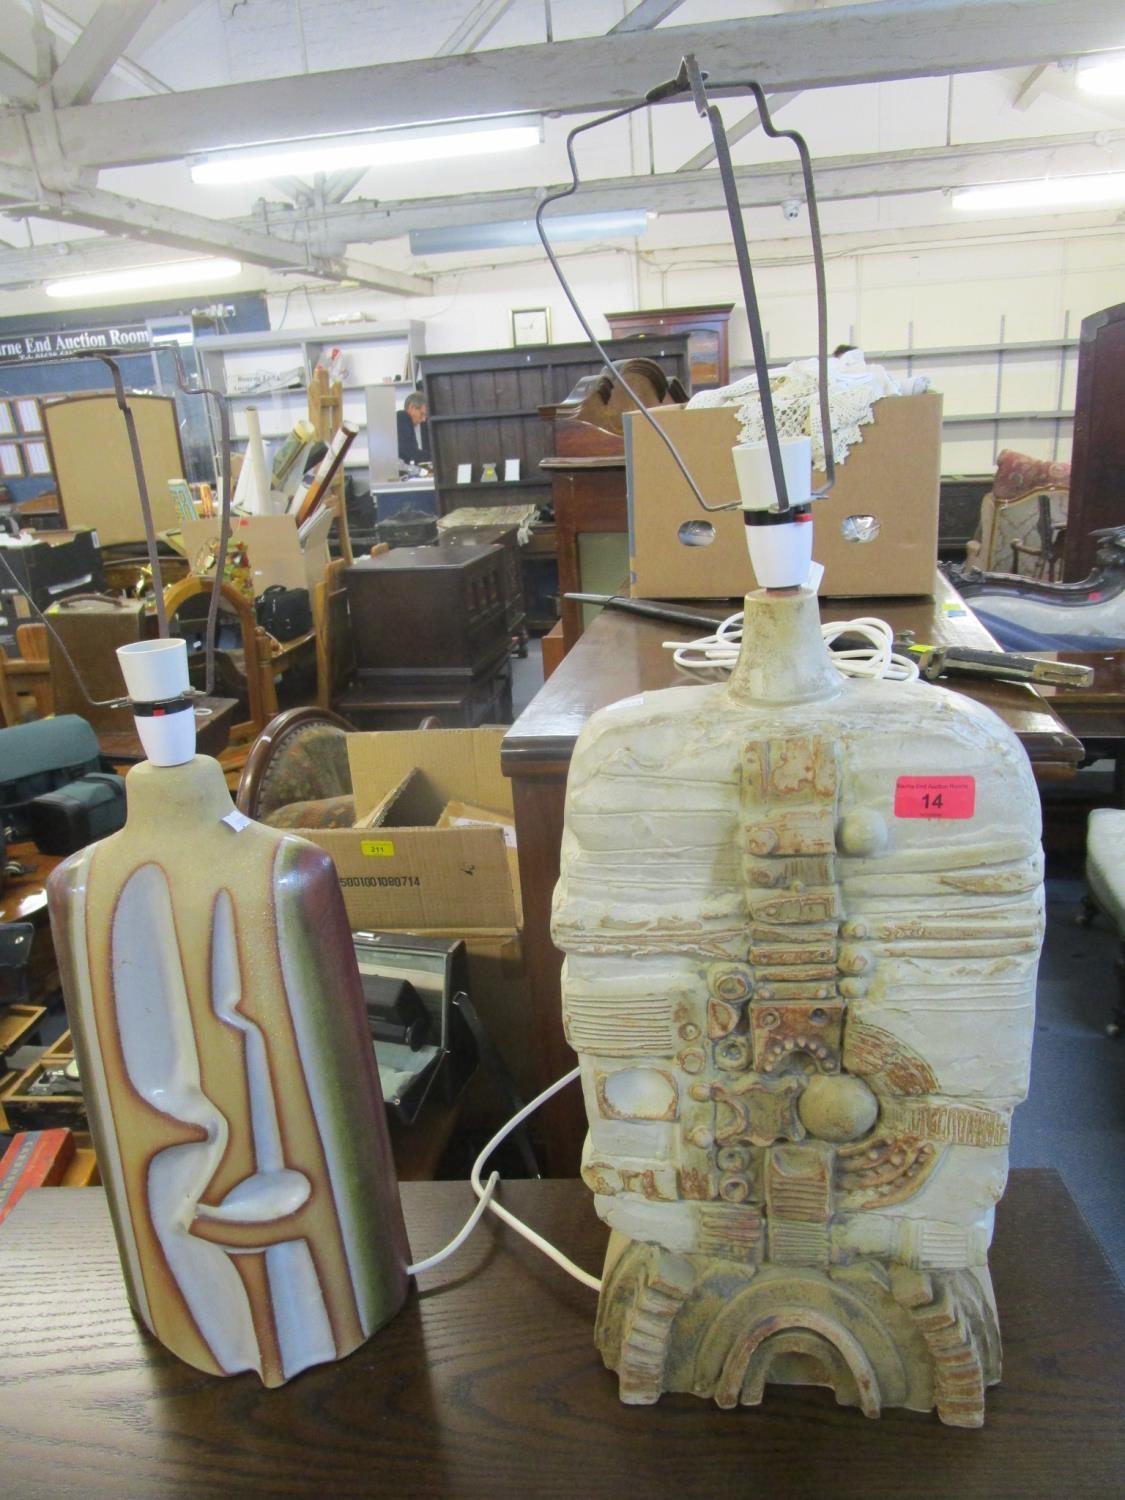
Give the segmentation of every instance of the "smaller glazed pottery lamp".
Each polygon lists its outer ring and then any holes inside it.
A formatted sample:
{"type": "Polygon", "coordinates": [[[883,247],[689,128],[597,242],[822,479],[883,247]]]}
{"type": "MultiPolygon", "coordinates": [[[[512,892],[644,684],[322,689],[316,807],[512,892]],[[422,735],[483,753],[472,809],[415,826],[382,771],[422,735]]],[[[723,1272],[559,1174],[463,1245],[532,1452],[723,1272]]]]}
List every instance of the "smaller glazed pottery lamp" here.
{"type": "Polygon", "coordinates": [[[194,1367],[219,1375],[254,1369],[268,1387],[351,1352],[397,1312],[407,1295],[409,1251],[350,933],[333,865],[323,852],[299,838],[249,821],[234,809],[219,763],[196,753],[185,641],[159,640],[122,647],[118,653],[147,760],[128,773],[126,827],[64,861],[49,881],[50,916],[88,1111],[132,1306],[140,1321],[169,1349],[194,1367]]]}

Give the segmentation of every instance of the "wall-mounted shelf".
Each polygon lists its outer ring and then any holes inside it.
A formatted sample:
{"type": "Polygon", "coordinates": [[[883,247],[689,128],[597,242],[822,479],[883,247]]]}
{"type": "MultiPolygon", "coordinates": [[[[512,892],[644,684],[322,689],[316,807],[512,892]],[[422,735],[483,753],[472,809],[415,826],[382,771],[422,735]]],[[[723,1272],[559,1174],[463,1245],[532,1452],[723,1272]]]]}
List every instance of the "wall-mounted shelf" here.
{"type": "MultiPolygon", "coordinates": [[[[400,393],[414,388],[419,356],[425,351],[425,327],[419,320],[397,324],[370,322],[349,324],[344,327],[280,330],[197,338],[195,347],[207,385],[226,394],[236,413],[256,405],[282,424],[279,430],[263,430],[263,437],[274,442],[287,435],[295,419],[306,416],[307,388],[317,364],[326,351],[338,347],[349,362],[349,379],[342,382],[342,394],[355,397],[371,386],[390,386],[400,393]],[[258,376],[257,356],[261,356],[262,376],[290,377],[299,359],[303,371],[304,385],[287,385],[272,389],[229,391],[229,384],[238,374],[258,376]],[[406,379],[386,379],[388,372],[404,374],[406,379]],[[372,371],[368,380],[361,379],[365,366],[372,371]]],[[[344,467],[359,470],[367,467],[366,453],[352,448],[344,467]]],[[[364,436],[367,412],[345,411],[345,419],[364,436]]],[[[212,423],[212,447],[217,450],[219,437],[208,402],[208,418],[212,423]]],[[[245,443],[245,434],[235,433],[234,442],[245,443]]]]}
{"type": "Polygon", "coordinates": [[[1033,411],[1029,410],[970,414],[948,413],[943,414],[943,426],[974,423],[1045,421],[1054,422],[1072,420],[1074,416],[1074,410],[1044,411],[1033,411]]]}
{"type": "MultiPolygon", "coordinates": [[[[953,413],[946,409],[943,419],[943,429],[991,425],[995,434],[993,458],[995,462],[1001,443],[1000,428],[1009,423],[1052,423],[1051,458],[1058,458],[1066,434],[1064,425],[1073,421],[1074,411],[1063,407],[1068,381],[1080,341],[1069,333],[1070,316],[1067,312],[1061,337],[1036,340],[1006,340],[1004,316],[999,319],[999,339],[993,342],[923,347],[913,345],[913,324],[908,325],[908,346],[889,350],[864,349],[865,358],[872,364],[906,365],[907,373],[925,372],[928,365],[967,361],[977,383],[982,373],[979,361],[988,360],[995,364],[995,403],[992,412],[953,413]],[[1003,409],[1004,376],[1025,365],[1028,357],[1039,356],[1055,365],[1053,399],[1047,409],[1003,409]]],[[[769,355],[769,364],[773,370],[807,357],[807,353],[789,357],[769,355]]],[[[740,366],[734,373],[736,379],[753,371],[740,366]]],[[[1025,400],[1036,392],[1026,390],[1020,393],[1025,400]]],[[[966,393],[960,399],[975,399],[966,393]]],[[[968,440],[965,434],[958,441],[968,440]]]]}

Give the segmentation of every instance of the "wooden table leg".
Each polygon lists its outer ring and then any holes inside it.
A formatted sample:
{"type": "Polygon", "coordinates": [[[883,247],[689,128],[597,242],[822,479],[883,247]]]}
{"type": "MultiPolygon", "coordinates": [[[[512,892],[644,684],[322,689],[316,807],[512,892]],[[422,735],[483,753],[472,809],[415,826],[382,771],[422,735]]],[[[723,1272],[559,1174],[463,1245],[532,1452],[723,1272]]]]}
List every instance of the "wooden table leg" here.
{"type": "MultiPolygon", "coordinates": [[[[550,939],[551,899],[558,878],[566,785],[564,774],[548,777],[513,777],[513,794],[524,916],[523,939],[538,1047],[537,1060],[537,1086],[542,1089],[575,1066],[576,1057],[564,1037],[561,1004],[561,954],[550,939]]],[[[586,1128],[585,1113],[580,1089],[576,1083],[545,1104],[539,1116],[546,1152],[547,1175],[554,1177],[577,1175],[586,1128]]]]}

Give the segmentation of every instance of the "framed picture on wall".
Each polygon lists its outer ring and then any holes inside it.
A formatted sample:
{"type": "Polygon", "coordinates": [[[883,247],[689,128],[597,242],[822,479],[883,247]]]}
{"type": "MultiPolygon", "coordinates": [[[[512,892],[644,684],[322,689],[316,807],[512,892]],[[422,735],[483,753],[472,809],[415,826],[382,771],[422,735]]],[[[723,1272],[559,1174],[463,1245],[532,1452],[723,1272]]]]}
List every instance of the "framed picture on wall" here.
{"type": "Polygon", "coordinates": [[[17,443],[0,442],[0,476],[6,479],[23,477],[24,469],[20,447],[17,443]]]}
{"type": "Polygon", "coordinates": [[[548,344],[551,338],[550,309],[546,307],[541,308],[513,309],[510,313],[512,342],[513,347],[548,344]]]}
{"type": "Polygon", "coordinates": [[[24,450],[29,475],[48,475],[52,472],[47,443],[34,441],[26,444],[24,450]]]}
{"type": "Polygon", "coordinates": [[[0,437],[13,435],[16,430],[11,406],[7,400],[0,400],[0,437]]]}
{"type": "Polygon", "coordinates": [[[42,433],[44,429],[41,411],[39,403],[35,398],[20,398],[15,401],[16,414],[21,434],[35,434],[42,433]]]}

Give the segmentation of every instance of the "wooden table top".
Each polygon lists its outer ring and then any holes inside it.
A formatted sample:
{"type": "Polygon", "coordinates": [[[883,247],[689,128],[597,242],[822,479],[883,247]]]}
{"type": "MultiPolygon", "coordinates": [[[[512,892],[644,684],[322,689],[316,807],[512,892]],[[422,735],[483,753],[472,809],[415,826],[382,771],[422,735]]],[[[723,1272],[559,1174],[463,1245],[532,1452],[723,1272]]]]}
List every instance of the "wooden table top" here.
{"type": "MultiPolygon", "coordinates": [[[[1005,1346],[1003,1384],[990,1392],[984,1430],[943,1428],[934,1416],[888,1411],[874,1423],[819,1389],[771,1389],[759,1409],[726,1412],[689,1396],[666,1397],[655,1407],[623,1407],[593,1345],[594,1296],[489,1217],[458,1256],[420,1278],[420,1291],[388,1327],[343,1363],[314,1369],[271,1393],[250,1373],[224,1381],[189,1369],[140,1331],[128,1311],[102,1190],[42,1189],[26,1195],[0,1229],[0,1441],[8,1492],[27,1500],[71,1494],[93,1497],[330,1496],[550,1497],[827,1496],[834,1500],[1106,1496],[1120,1494],[1125,1473],[1125,1294],[1056,1172],[1016,1170],[998,1212],[992,1262],[1005,1346]]],[[[589,1269],[598,1271],[605,1237],[587,1191],[577,1180],[505,1184],[501,1197],[589,1269]]],[[[453,1235],[472,1201],[467,1183],[403,1184],[403,1198],[414,1254],[428,1254],[453,1235]]]]}
{"type": "MultiPolygon", "coordinates": [[[[502,746],[502,763],[508,776],[534,776],[566,771],[576,738],[594,711],[637,693],[675,686],[691,686],[693,680],[676,670],[663,640],[692,640],[697,631],[612,610],[602,610],[507,733],[502,746]]],[[[821,601],[822,618],[839,621],[872,614],[887,621],[896,632],[913,631],[916,642],[999,650],[997,644],[941,573],[937,574],[934,598],[842,600],[821,601]]],[[[1011,683],[959,683],[951,678],[946,685],[991,707],[1017,733],[1038,773],[1069,775],[1083,757],[1082,745],[1031,686],[1011,683]]],[[[711,603],[684,605],[722,618],[736,609],[711,603]]]]}
{"type": "Polygon", "coordinates": [[[0,923],[46,921],[46,879],[64,857],[42,854],[30,840],[8,846],[8,858],[30,868],[31,874],[9,879],[0,894],[0,923]]]}

